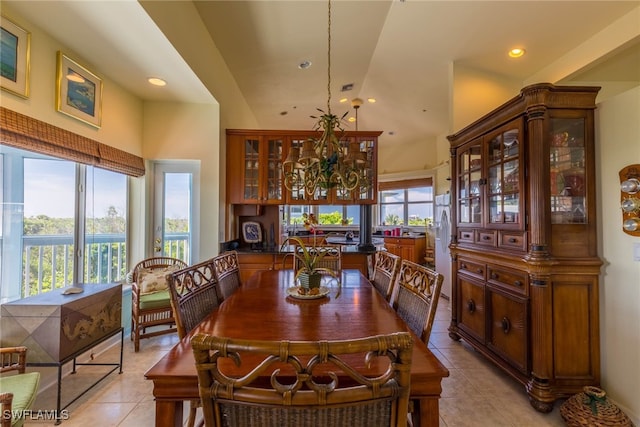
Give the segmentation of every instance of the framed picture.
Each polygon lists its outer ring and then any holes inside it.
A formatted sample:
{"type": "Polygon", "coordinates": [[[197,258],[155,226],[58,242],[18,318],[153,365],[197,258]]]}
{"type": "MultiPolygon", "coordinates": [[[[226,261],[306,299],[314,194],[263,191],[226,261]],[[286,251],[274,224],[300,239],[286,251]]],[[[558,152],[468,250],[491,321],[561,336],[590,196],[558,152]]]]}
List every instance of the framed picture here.
{"type": "Polygon", "coordinates": [[[101,125],[102,80],[94,74],[59,51],[57,55],[56,103],[56,110],[73,117],[86,123],[99,128],[101,125]]]}
{"type": "Polygon", "coordinates": [[[4,16],[0,16],[0,25],[1,29],[0,38],[0,86],[2,89],[24,98],[28,98],[29,93],[30,51],[31,34],[4,16]]]}
{"type": "Polygon", "coordinates": [[[260,223],[251,221],[248,221],[242,224],[243,237],[246,243],[258,243],[262,241],[262,228],[260,223]]]}

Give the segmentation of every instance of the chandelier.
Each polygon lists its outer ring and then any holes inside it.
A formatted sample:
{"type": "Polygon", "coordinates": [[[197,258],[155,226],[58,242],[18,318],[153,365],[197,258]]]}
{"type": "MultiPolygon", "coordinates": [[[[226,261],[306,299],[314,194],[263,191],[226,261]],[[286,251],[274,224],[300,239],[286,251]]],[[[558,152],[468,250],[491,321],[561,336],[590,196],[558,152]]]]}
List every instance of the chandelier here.
{"type": "MultiPolygon", "coordinates": [[[[321,131],[321,136],[317,138],[309,138],[302,143],[302,147],[292,146],[282,165],[285,186],[289,191],[303,189],[307,197],[313,197],[319,188],[327,190],[335,187],[341,191],[352,191],[360,187],[370,185],[370,180],[366,172],[367,152],[360,149],[360,143],[355,140],[351,142],[342,141],[345,132],[341,125],[348,112],[341,117],[332,114],[331,107],[331,0],[328,0],[328,34],[327,73],[328,77],[327,90],[328,94],[326,111],[319,109],[321,116],[310,116],[317,120],[314,130],[321,131]]],[[[361,104],[352,104],[356,110],[357,121],[357,109],[361,104]]]]}

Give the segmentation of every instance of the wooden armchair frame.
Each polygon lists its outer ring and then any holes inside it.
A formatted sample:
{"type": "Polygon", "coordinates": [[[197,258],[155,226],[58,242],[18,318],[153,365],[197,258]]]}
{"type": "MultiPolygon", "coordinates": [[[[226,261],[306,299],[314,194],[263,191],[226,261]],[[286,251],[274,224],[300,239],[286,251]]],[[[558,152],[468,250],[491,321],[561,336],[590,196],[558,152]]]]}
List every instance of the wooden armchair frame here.
{"type": "Polygon", "coordinates": [[[259,426],[270,425],[299,427],[312,426],[367,426],[407,426],[407,421],[413,340],[408,332],[341,341],[267,341],[234,339],[198,334],[191,341],[195,359],[206,426],[259,426]],[[234,364],[243,372],[241,376],[232,374],[227,370],[234,364]],[[372,365],[377,366],[375,374],[365,371],[372,365]]]}
{"type": "Polygon", "coordinates": [[[153,270],[176,266],[181,269],[188,266],[184,261],[175,258],[167,257],[152,257],[141,261],[132,269],[132,301],[131,338],[134,342],[134,351],[138,353],[140,344],[140,339],[147,338],[159,335],[176,332],[177,331],[169,294],[168,289],[166,292],[166,302],[162,299],[149,308],[142,307],[141,303],[144,298],[141,294],[141,290],[138,281],[140,272],[146,269],[153,270]],[[147,332],[147,328],[162,325],[167,325],[168,328],[147,332]]]}
{"type": "MultiPolygon", "coordinates": [[[[14,387],[18,376],[22,376],[19,381],[22,385],[26,384],[30,384],[32,389],[28,391],[29,395],[22,396],[17,400],[23,403],[27,402],[24,407],[14,408],[14,398],[17,391],[12,389],[4,383],[0,383],[0,427],[22,426],[24,422],[24,418],[13,421],[14,412],[28,410],[35,399],[38,389],[40,374],[37,372],[26,373],[26,361],[27,347],[21,346],[16,347],[10,347],[0,348],[0,373],[16,371],[16,375],[13,375],[14,387]]],[[[26,393],[23,388],[23,393],[26,393]]]]}

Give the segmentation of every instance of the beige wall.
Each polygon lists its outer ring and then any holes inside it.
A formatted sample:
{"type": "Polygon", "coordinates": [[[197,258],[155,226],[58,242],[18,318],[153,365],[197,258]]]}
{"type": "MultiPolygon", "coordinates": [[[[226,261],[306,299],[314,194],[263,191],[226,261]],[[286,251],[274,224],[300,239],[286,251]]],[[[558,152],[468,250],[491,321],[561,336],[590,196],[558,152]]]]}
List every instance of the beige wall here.
{"type": "Polygon", "coordinates": [[[624,409],[626,413],[634,419],[635,425],[640,425],[640,401],[638,394],[640,377],[640,261],[633,261],[633,245],[640,245],[640,238],[623,233],[620,205],[619,170],[630,164],[640,164],[640,87],[637,87],[599,104],[596,113],[596,149],[598,185],[598,210],[600,253],[605,262],[602,271],[600,291],[600,324],[602,367],[602,386],[613,400],[624,409]]]}

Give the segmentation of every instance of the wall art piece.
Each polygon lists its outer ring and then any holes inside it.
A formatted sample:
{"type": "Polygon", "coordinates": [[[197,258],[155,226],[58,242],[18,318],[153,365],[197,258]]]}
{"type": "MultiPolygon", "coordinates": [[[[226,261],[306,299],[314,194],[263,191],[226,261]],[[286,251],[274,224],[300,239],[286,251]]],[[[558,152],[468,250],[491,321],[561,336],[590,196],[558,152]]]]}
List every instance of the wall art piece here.
{"type": "Polygon", "coordinates": [[[56,102],[56,107],[57,111],[61,112],[98,128],[101,126],[101,117],[102,113],[101,109],[102,97],[102,80],[86,68],[71,59],[59,51],[57,57],[56,102]]]}
{"type": "Polygon", "coordinates": [[[30,51],[30,45],[31,33],[22,28],[4,16],[0,16],[0,86],[2,89],[24,98],[28,98],[29,93],[30,51]]]}

